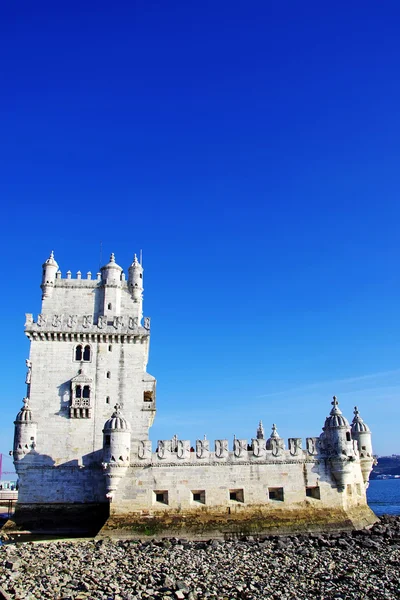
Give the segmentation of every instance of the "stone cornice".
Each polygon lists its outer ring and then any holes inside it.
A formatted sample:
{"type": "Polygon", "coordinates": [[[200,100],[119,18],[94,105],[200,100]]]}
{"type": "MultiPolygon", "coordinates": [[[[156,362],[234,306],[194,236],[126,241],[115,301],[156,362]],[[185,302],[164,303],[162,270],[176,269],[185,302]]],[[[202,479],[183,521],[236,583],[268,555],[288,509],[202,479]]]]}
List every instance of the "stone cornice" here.
{"type": "MultiPolygon", "coordinates": [[[[160,468],[165,468],[178,467],[182,468],[195,467],[230,467],[235,466],[239,467],[260,465],[261,466],[268,466],[275,467],[279,465],[288,465],[315,464],[317,465],[321,463],[321,459],[303,458],[299,460],[292,460],[288,459],[281,461],[269,461],[261,460],[232,462],[234,461],[205,461],[197,460],[194,462],[189,461],[173,462],[163,462],[155,463],[144,460],[140,462],[133,462],[128,465],[119,465],[119,463],[108,463],[109,467],[120,466],[125,468],[139,469],[160,468]]],[[[41,470],[56,469],[64,469],[77,470],[88,469],[105,471],[101,462],[88,465],[77,465],[63,464],[57,465],[25,464],[18,462],[18,467],[22,467],[27,470],[37,469],[41,470]]]]}
{"type": "Polygon", "coordinates": [[[25,330],[26,335],[30,341],[37,341],[84,342],[123,343],[137,343],[144,344],[149,337],[149,333],[133,333],[129,334],[113,333],[103,333],[89,332],[81,333],[53,331],[37,331],[25,330]]]}

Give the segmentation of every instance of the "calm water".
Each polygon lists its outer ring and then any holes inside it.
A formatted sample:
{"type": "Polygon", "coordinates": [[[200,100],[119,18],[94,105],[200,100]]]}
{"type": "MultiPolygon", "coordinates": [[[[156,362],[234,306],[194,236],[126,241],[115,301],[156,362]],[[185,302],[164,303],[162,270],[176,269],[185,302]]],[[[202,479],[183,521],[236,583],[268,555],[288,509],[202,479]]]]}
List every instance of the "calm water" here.
{"type": "Polygon", "coordinates": [[[374,511],[377,516],[384,514],[400,515],[400,479],[392,479],[388,480],[376,480],[370,481],[369,487],[367,490],[367,497],[370,508],[374,511]]]}

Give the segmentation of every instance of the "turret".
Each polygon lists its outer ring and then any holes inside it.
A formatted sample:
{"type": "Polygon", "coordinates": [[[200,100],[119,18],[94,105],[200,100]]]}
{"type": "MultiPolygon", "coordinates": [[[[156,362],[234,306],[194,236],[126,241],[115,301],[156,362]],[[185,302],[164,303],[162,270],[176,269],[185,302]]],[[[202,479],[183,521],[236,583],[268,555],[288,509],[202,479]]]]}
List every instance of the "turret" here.
{"type": "Polygon", "coordinates": [[[133,261],[128,270],[128,283],[129,289],[133,298],[135,302],[142,302],[143,286],[143,269],[137,258],[135,253],[133,261]]]}
{"type": "Polygon", "coordinates": [[[13,457],[16,468],[19,461],[24,458],[24,456],[36,448],[36,437],[37,423],[32,420],[32,413],[29,404],[28,398],[23,398],[23,408],[18,412],[15,422],[14,420],[15,429],[14,434],[13,457]]]}
{"type": "Polygon", "coordinates": [[[264,429],[262,421],[260,419],[256,434],[256,439],[263,440],[264,438],[264,429]]]}
{"type": "Polygon", "coordinates": [[[115,285],[119,286],[121,281],[122,268],[115,261],[115,256],[113,252],[110,257],[110,262],[101,268],[102,282],[106,285],[115,285]]]}
{"type": "Polygon", "coordinates": [[[46,298],[51,297],[53,291],[56,274],[58,270],[58,265],[54,258],[54,253],[52,250],[49,257],[42,266],[42,282],[41,286],[42,292],[42,299],[46,298]]]}
{"type": "Polygon", "coordinates": [[[114,253],[112,253],[110,257],[110,262],[101,268],[101,278],[104,290],[103,299],[103,315],[111,317],[120,314],[121,302],[122,270],[122,268],[116,263],[114,253]]]}
{"type": "Polygon", "coordinates": [[[357,441],[360,458],[361,469],[365,485],[367,486],[369,481],[369,476],[371,472],[374,462],[371,439],[371,432],[367,424],[363,420],[360,415],[357,407],[354,407],[354,417],[352,422],[351,431],[353,439],[357,441]]]}
{"type": "Polygon", "coordinates": [[[284,440],[280,437],[275,424],[272,425],[272,430],[271,434],[266,443],[266,450],[272,450],[273,456],[278,456],[284,449],[284,440]]]}
{"type": "Polygon", "coordinates": [[[110,419],[106,421],[103,431],[103,466],[107,480],[107,498],[112,500],[114,496],[121,478],[125,476],[130,463],[130,447],[131,443],[130,426],[127,420],[122,416],[119,404],[115,404],[115,410],[110,419]]]}
{"type": "Polygon", "coordinates": [[[342,413],[338,406],[338,402],[335,395],[332,402],[333,407],[325,421],[323,429],[323,433],[320,437],[324,448],[327,454],[332,474],[340,491],[344,490],[347,483],[351,481],[351,476],[353,468],[352,463],[355,459],[354,447],[349,423],[342,413]]]}

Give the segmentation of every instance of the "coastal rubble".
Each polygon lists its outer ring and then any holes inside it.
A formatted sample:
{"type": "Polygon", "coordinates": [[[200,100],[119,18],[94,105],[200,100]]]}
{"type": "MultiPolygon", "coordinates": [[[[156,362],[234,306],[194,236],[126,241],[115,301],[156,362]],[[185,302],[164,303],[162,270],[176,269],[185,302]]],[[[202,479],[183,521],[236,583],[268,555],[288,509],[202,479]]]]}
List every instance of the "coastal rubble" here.
{"type": "Polygon", "coordinates": [[[248,536],[238,540],[196,542],[180,539],[167,539],[156,541],[69,540],[40,543],[32,542],[0,546],[0,586],[11,598],[21,600],[37,600],[47,598],[55,600],[134,600],[150,598],[165,600],[199,600],[204,598],[216,600],[257,600],[261,599],[288,600],[307,600],[316,598],[320,600],[393,600],[400,597],[399,569],[400,563],[400,517],[384,516],[372,529],[351,532],[289,536],[263,536],[257,539],[248,536]]]}

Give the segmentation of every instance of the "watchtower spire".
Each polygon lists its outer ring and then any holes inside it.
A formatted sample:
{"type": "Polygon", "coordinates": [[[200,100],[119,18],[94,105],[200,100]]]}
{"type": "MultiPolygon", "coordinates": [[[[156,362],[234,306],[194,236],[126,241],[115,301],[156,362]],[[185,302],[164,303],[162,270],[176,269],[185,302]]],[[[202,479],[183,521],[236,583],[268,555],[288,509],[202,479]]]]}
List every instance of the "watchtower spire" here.
{"type": "Polygon", "coordinates": [[[260,419],[256,434],[256,438],[259,439],[264,439],[265,434],[263,424],[261,420],[260,419]]]}

